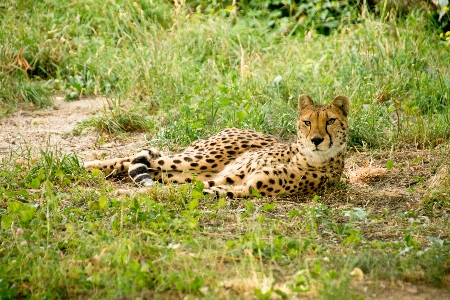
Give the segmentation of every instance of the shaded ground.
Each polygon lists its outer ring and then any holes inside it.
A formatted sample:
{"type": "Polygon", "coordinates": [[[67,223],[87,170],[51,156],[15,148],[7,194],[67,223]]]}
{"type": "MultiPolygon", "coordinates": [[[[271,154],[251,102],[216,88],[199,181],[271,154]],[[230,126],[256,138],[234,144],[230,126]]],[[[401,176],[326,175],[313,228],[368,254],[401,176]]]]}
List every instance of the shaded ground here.
{"type": "MultiPolygon", "coordinates": [[[[325,192],[319,202],[326,205],[331,209],[336,208],[342,209],[359,207],[379,217],[360,223],[368,240],[401,240],[404,236],[405,224],[399,224],[397,219],[380,216],[405,214],[404,222],[427,222],[427,218],[436,217],[436,213],[445,219],[450,213],[445,207],[441,209],[430,207],[434,215],[429,217],[426,212],[419,216],[408,217],[407,212],[423,205],[423,199],[431,198],[441,187],[445,179],[448,183],[448,161],[449,145],[443,145],[434,150],[403,149],[396,152],[361,153],[352,149],[349,153],[346,164],[344,184],[340,187],[334,187],[325,192]],[[393,161],[393,166],[389,171],[386,167],[387,161],[393,161]]],[[[84,120],[97,111],[107,107],[107,101],[100,99],[86,99],[78,101],[68,102],[61,97],[56,97],[53,107],[37,111],[19,111],[0,120],[0,159],[8,159],[10,151],[21,154],[24,160],[30,152],[32,157],[38,155],[39,149],[47,150],[57,149],[64,154],[75,152],[84,160],[115,157],[128,155],[144,145],[146,133],[131,134],[125,137],[107,136],[85,130],[81,135],[74,135],[73,131],[77,123],[84,120]]],[[[368,298],[389,299],[450,299],[450,291],[423,285],[400,282],[379,282],[375,283],[365,280],[356,285],[368,298]]],[[[311,201],[310,198],[299,197],[276,200],[284,205],[279,205],[270,213],[280,217],[287,217],[291,210],[311,201]]],[[[450,236],[450,230],[446,224],[432,228],[434,237],[445,240],[450,236]]],[[[127,180],[113,182],[116,187],[134,189],[127,180]]],[[[232,200],[230,206],[242,206],[241,200],[232,200]]],[[[423,239],[419,243],[426,245],[433,242],[423,239]]],[[[450,286],[450,278],[447,278],[447,286],[450,286]]],[[[348,219],[335,221],[345,223],[348,219]]],[[[147,298],[144,292],[143,298],[147,298]]]]}

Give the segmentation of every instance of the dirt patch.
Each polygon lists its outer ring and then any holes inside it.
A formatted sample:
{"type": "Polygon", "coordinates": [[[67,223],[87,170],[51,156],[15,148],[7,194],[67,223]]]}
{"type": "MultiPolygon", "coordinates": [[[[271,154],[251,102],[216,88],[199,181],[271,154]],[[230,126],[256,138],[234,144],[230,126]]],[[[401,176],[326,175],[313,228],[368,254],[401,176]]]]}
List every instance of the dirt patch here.
{"type": "Polygon", "coordinates": [[[359,291],[361,294],[365,295],[366,299],[404,300],[417,300],[450,299],[450,290],[436,288],[419,284],[414,284],[398,280],[395,282],[391,282],[384,280],[373,282],[369,280],[363,280],[359,282],[355,280],[352,284],[352,288],[359,291]]]}
{"type": "Polygon", "coordinates": [[[10,153],[18,154],[18,159],[22,158],[26,159],[28,155],[35,158],[41,149],[45,151],[54,150],[67,154],[74,152],[84,160],[98,159],[104,157],[112,157],[118,155],[128,155],[142,144],[139,140],[143,137],[143,133],[130,135],[125,138],[118,138],[114,136],[102,135],[97,132],[85,130],[81,135],[74,135],[76,124],[85,120],[97,112],[108,107],[105,98],[88,98],[77,101],[65,101],[63,97],[54,97],[53,107],[35,111],[28,111],[20,110],[0,120],[1,131],[0,136],[0,159],[8,157],[10,153]],[[102,142],[98,143],[101,138],[102,142]]]}

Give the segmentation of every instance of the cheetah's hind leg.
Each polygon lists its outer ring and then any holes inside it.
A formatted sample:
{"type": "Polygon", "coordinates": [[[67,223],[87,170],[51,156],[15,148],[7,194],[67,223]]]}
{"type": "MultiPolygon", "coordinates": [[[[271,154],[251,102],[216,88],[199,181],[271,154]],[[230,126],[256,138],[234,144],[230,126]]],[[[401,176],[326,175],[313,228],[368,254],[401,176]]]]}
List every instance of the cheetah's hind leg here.
{"type": "Polygon", "coordinates": [[[237,186],[229,185],[221,185],[219,186],[214,186],[203,189],[203,194],[206,195],[210,195],[216,198],[223,197],[221,196],[226,197],[231,199],[234,198],[242,198],[251,197],[252,195],[251,190],[249,186],[243,185],[235,185],[237,186]]]}
{"type": "Polygon", "coordinates": [[[134,156],[131,161],[129,166],[128,173],[130,177],[136,185],[140,186],[149,187],[153,185],[154,181],[149,174],[149,169],[154,168],[154,160],[164,155],[158,150],[154,148],[150,148],[152,149],[147,149],[143,150],[134,156]]]}

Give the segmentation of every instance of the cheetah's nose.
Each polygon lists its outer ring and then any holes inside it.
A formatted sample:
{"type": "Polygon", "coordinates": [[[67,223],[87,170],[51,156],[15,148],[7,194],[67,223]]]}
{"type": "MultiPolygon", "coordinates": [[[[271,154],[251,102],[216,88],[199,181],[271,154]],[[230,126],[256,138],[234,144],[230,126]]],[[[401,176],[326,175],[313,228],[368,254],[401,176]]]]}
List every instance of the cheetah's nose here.
{"type": "Polygon", "coordinates": [[[317,137],[313,137],[311,140],[312,143],[317,146],[321,143],[323,142],[324,138],[316,136],[317,137]]]}

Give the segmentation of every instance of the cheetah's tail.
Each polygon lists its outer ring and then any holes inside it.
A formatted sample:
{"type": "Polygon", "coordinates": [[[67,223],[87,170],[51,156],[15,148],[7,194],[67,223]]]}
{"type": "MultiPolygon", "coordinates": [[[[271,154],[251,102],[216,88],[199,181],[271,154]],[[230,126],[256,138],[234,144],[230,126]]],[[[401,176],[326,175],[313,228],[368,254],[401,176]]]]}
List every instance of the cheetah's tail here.
{"type": "Polygon", "coordinates": [[[134,157],[131,161],[128,171],[129,176],[137,185],[147,187],[151,186],[155,183],[149,174],[149,170],[151,167],[151,163],[153,159],[163,156],[157,149],[152,148],[143,150],[134,156],[134,157]]]}
{"type": "Polygon", "coordinates": [[[126,157],[124,158],[120,158],[105,160],[100,160],[88,161],[83,164],[84,168],[90,171],[94,169],[98,169],[104,172],[106,176],[114,176],[122,174],[127,172],[131,161],[132,157],[126,157]]]}

